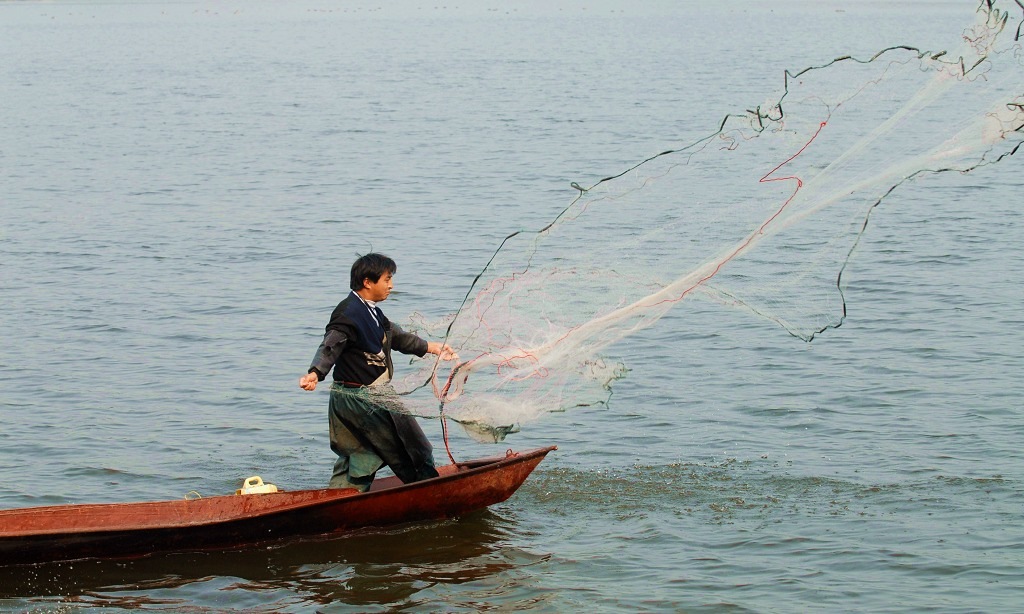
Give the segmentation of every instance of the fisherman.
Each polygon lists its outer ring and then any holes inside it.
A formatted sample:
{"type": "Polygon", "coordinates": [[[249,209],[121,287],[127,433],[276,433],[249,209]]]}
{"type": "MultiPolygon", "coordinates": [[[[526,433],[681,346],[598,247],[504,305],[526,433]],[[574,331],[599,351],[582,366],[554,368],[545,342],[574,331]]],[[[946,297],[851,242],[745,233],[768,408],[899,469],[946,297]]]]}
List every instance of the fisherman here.
{"type": "Polygon", "coordinates": [[[385,388],[393,376],[392,349],[421,357],[428,353],[437,355],[444,360],[457,360],[457,355],[447,344],[427,341],[402,329],[387,319],[377,304],[388,298],[393,288],[393,277],[397,269],[395,261],[383,254],[369,253],[357,259],[352,266],[350,276],[350,293],[333,311],[324,336],[306,375],[300,378],[299,385],[305,390],[314,390],[333,368],[333,383],[330,390],[329,417],[331,448],[338,456],[329,485],[333,488],[355,488],[361,491],[369,490],[377,470],[386,464],[405,483],[436,477],[431,445],[413,416],[404,413],[389,411],[386,406],[397,402],[397,397],[387,395],[385,388]]]}

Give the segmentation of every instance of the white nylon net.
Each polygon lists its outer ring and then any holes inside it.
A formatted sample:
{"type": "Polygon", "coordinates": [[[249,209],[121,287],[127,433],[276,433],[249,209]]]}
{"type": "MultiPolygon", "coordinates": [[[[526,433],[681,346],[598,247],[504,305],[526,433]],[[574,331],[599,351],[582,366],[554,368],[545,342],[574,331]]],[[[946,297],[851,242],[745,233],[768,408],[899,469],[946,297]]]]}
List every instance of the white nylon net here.
{"type": "Polygon", "coordinates": [[[976,23],[965,31],[961,47],[947,52],[893,46],[869,58],[845,57],[786,76],[784,94],[774,102],[725,118],[718,130],[689,145],[653,156],[619,175],[579,189],[579,196],[545,229],[512,234],[498,248],[468,292],[458,312],[443,323],[416,323],[421,333],[444,339],[461,355],[459,363],[435,363],[394,383],[404,410],[423,416],[445,415],[497,440],[544,412],[603,402],[611,382],[627,372],[624,366],[602,354],[609,345],[655,323],[667,311],[699,298],[741,307],[777,323],[804,341],[842,323],[845,313],[841,274],[867,225],[871,210],[903,183],[925,173],[963,172],[1002,160],[1018,151],[1024,134],[1024,58],[1019,39],[1021,7],[982,2],[976,23]]]}

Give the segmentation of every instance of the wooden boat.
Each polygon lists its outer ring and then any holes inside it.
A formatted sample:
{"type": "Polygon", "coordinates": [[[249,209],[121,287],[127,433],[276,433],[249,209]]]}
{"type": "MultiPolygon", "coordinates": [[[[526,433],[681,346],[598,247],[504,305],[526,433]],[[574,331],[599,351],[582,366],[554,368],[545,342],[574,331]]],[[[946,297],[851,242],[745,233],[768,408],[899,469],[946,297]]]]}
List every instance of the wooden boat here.
{"type": "Polygon", "coordinates": [[[0,565],[91,558],[135,557],[161,551],[235,548],[288,537],[340,533],[368,527],[385,527],[402,523],[451,518],[507,500],[555,446],[463,462],[438,468],[439,477],[405,485],[396,476],[376,480],[369,492],[361,493],[351,489],[318,489],[152,502],[66,505],[0,510],[0,565]]]}

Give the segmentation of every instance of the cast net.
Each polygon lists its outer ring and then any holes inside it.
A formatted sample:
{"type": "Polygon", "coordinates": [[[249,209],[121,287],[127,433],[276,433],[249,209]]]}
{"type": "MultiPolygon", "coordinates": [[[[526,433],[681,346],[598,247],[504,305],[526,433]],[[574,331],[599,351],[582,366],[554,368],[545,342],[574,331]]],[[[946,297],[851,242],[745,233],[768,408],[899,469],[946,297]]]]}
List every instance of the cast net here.
{"type": "Polygon", "coordinates": [[[867,225],[871,211],[901,185],[925,174],[969,171],[1015,154],[1024,136],[1024,66],[1020,41],[1021,6],[984,2],[956,51],[931,51],[902,46],[885,49],[868,58],[840,57],[824,65],[785,75],[784,92],[774,101],[742,113],[728,115],[714,132],[686,146],[657,154],[620,174],[579,189],[578,195],[546,228],[507,236],[473,283],[457,313],[443,323],[417,323],[419,331],[447,341],[461,356],[456,363],[425,361],[426,368],[393,383],[405,410],[424,416],[443,414],[496,440],[542,413],[604,401],[611,382],[625,374],[625,366],[603,355],[610,345],[658,321],[667,311],[697,299],[737,306],[773,322],[805,341],[844,322],[845,308],[841,274],[867,225]]]}

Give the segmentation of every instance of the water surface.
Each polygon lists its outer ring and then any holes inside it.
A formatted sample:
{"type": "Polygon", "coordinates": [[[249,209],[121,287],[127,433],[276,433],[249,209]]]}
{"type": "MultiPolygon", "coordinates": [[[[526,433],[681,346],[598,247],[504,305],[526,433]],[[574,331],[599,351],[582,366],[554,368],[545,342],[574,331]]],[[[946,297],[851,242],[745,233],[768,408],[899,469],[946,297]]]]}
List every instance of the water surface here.
{"type": "MultiPolygon", "coordinates": [[[[228,493],[250,474],[292,489],[325,485],[331,465],[323,394],[297,390],[330,310],[346,291],[348,267],[357,252],[384,250],[400,263],[388,316],[402,323],[416,310],[436,318],[452,311],[499,241],[512,231],[542,227],[574,198],[573,181],[585,185],[714,130],[726,113],[751,108],[781,93],[783,72],[900,44],[948,49],[972,18],[973,3],[735,3],[713,9],[705,3],[618,3],[334,4],[307,0],[287,3],[0,3],[0,178],[0,507],[147,500],[228,493]]],[[[185,553],[118,562],[84,561],[15,569],[0,580],[3,609],[162,609],[287,611],[686,610],[1004,611],[1018,607],[1022,587],[1022,366],[1019,159],[964,176],[943,175],[909,183],[878,209],[847,274],[848,320],[809,345],[746,313],[695,302],[612,350],[633,369],[605,406],[546,416],[496,448],[455,433],[452,450],[458,459],[554,444],[560,446],[510,501],[465,519],[231,553],[185,553]]],[[[442,456],[437,420],[423,423],[442,456]]]]}

